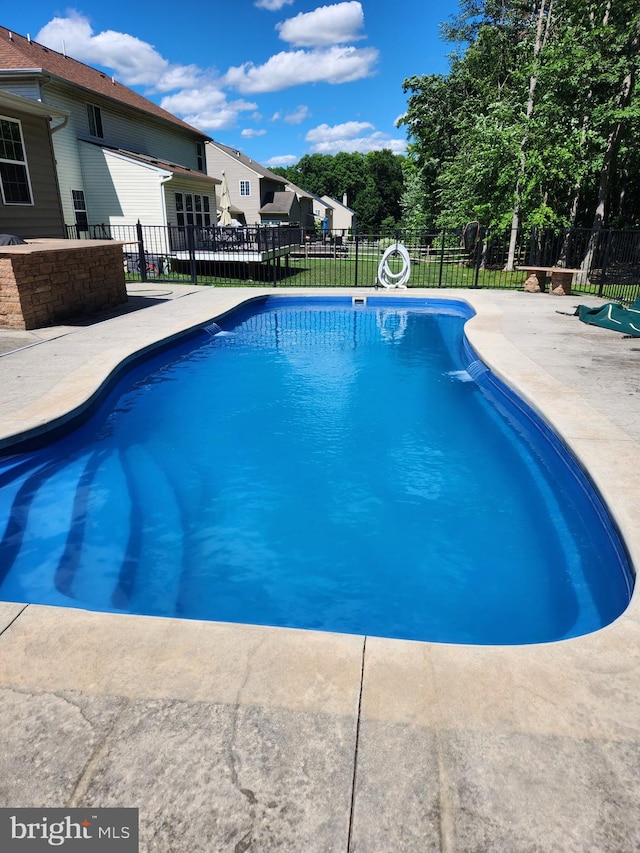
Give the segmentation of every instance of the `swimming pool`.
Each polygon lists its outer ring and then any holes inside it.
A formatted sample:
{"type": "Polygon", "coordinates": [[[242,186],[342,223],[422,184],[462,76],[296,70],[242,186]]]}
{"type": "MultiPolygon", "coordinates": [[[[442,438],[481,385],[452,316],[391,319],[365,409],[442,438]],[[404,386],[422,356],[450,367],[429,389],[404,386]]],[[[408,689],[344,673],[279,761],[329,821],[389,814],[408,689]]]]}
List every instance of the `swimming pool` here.
{"type": "Polygon", "coordinates": [[[369,296],[366,307],[344,299],[299,300],[277,297],[233,314],[211,327],[128,369],[85,424],[44,448],[5,459],[0,468],[0,509],[2,598],[139,613],[246,622],[450,642],[517,643],[554,640],[593,631],[617,617],[630,601],[631,577],[624,550],[599,500],[558,439],[480,363],[466,345],[462,329],[471,312],[460,303],[369,296]]]}

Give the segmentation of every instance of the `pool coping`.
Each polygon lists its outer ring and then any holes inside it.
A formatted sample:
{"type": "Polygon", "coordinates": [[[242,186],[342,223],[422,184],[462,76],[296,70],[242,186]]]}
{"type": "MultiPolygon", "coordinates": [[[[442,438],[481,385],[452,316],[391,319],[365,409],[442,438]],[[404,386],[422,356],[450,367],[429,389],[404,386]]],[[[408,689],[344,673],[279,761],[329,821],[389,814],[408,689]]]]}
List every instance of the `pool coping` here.
{"type": "MultiPolygon", "coordinates": [[[[558,784],[562,768],[553,768],[553,743],[625,744],[630,751],[639,749],[640,673],[639,593],[636,587],[627,610],[610,625],[594,634],[542,645],[485,647],[415,642],[281,629],[94,613],[82,610],[17,604],[0,604],[0,688],[37,694],[76,693],[148,702],[167,700],[267,708],[350,720],[354,726],[354,775],[350,806],[349,833],[362,839],[383,819],[384,772],[374,763],[374,750],[385,749],[388,761],[401,763],[399,729],[406,728],[417,738],[436,733],[439,791],[440,849],[454,849],[446,837],[461,833],[465,815],[458,784],[472,772],[441,745],[450,737],[481,738],[495,746],[507,739],[525,766],[536,762],[535,751],[548,750],[549,768],[537,770],[550,788],[558,784]],[[459,792],[447,803],[442,791],[459,792]]],[[[594,480],[624,538],[633,566],[640,565],[640,485],[633,473],[640,443],[586,401],[580,388],[561,381],[504,333],[505,308],[492,292],[416,290],[392,293],[396,296],[460,299],[477,312],[464,328],[471,346],[500,379],[513,387],[556,430],[594,480]]],[[[219,317],[244,301],[284,291],[191,288],[185,297],[151,308],[144,317],[131,314],[51,341],[0,360],[0,376],[14,365],[25,375],[49,353],[41,381],[23,407],[6,400],[0,407],[0,444],[23,428],[37,432],[52,418],[63,421],[90,403],[117,366],[141,350],[219,317]],[[63,362],[69,348],[75,349],[76,357],[63,362]]],[[[405,800],[399,818],[400,824],[412,822],[428,832],[428,820],[420,807],[405,800]]],[[[522,837],[533,838],[542,825],[530,809],[520,816],[522,837]]],[[[558,827],[572,814],[561,791],[555,804],[558,827]]],[[[376,295],[372,288],[332,290],[329,295],[376,295]]],[[[522,777],[496,775],[491,784],[525,785],[522,777]]],[[[285,291],[285,296],[328,295],[326,290],[285,291]]],[[[628,783],[628,769],[619,759],[612,771],[628,783]]],[[[503,831],[513,816],[496,808],[503,831]]],[[[637,815],[628,817],[627,833],[637,833],[637,815]]],[[[514,298],[554,300],[546,295],[514,294],[514,298]]],[[[586,849],[586,827],[575,849],[586,849]]],[[[392,849],[407,849],[398,835],[392,849]]],[[[586,808],[578,819],[590,827],[586,808]]],[[[575,774],[588,772],[581,764],[575,774]]]]}

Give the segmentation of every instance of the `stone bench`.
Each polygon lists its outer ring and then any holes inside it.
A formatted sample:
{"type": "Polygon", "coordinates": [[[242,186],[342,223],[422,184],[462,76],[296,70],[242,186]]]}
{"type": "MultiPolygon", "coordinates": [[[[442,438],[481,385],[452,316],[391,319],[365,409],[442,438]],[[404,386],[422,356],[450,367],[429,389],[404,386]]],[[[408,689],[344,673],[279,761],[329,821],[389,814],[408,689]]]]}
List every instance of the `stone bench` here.
{"type": "Polygon", "coordinates": [[[518,266],[515,268],[528,274],[524,284],[524,290],[527,292],[546,292],[546,280],[550,276],[550,293],[557,295],[570,295],[573,276],[582,271],[579,269],[572,269],[560,267],[522,266],[518,266]]]}

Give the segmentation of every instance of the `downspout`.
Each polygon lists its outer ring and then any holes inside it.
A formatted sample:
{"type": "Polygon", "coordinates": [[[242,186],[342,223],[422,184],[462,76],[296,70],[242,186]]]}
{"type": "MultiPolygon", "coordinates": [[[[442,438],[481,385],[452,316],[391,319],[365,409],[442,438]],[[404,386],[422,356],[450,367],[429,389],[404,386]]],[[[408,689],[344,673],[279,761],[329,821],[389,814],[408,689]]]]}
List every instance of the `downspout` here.
{"type": "MultiPolygon", "coordinates": [[[[162,219],[166,226],[163,230],[166,239],[168,240],[170,233],[170,226],[168,219],[166,200],[166,186],[173,178],[173,174],[160,176],[161,196],[161,209],[162,219]]],[[[166,254],[170,254],[170,247],[168,244],[164,247],[166,254]]]]}
{"type": "MultiPolygon", "coordinates": [[[[55,126],[55,127],[50,124],[50,128],[51,134],[53,134],[60,130],[65,128],[68,124],[69,120],[69,113],[63,119],[61,123],[55,126]]],[[[47,78],[40,81],[40,87],[44,87],[52,82],[52,77],[48,76],[47,78]]],[[[49,119],[50,123],[54,120],[50,115],[49,119]]],[[[47,103],[45,102],[40,99],[40,103],[47,103]]]]}
{"type": "MultiPolygon", "coordinates": [[[[60,130],[61,130],[67,126],[69,121],[69,115],[66,115],[63,119],[61,123],[55,126],[50,126],[50,130],[51,134],[53,134],[60,130]]],[[[53,121],[53,117],[49,117],[49,122],[53,121]]]]}

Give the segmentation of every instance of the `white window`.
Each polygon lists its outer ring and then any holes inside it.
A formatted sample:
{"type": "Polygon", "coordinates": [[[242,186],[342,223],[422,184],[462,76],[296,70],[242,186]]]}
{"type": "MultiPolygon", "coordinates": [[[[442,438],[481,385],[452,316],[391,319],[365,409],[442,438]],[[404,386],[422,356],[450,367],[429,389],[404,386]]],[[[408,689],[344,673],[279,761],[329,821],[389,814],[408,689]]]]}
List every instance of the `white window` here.
{"type": "Polygon", "coordinates": [[[71,190],[76,226],[78,232],[85,232],[89,230],[85,196],[83,190],[71,190]]]}
{"type": "Polygon", "coordinates": [[[249,197],[251,194],[250,180],[240,180],[239,185],[240,192],[240,196],[249,197]]]}
{"type": "Polygon", "coordinates": [[[4,203],[8,205],[33,205],[33,200],[29,174],[20,121],[0,116],[0,184],[4,203]]]}
{"type": "Polygon", "coordinates": [[[177,223],[178,226],[192,225],[207,227],[211,225],[211,214],[210,197],[187,193],[175,193],[175,200],[177,223]]]}
{"type": "Polygon", "coordinates": [[[91,104],[87,104],[87,115],[90,135],[94,137],[103,138],[104,136],[102,122],[101,111],[99,107],[91,104]]]}

